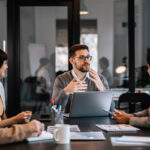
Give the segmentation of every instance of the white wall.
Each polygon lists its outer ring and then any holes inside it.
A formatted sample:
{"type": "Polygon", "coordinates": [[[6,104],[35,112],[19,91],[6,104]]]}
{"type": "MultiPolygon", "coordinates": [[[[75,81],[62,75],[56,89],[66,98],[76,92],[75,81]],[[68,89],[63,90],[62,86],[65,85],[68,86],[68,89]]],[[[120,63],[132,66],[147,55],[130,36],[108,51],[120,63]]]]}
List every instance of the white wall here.
{"type": "Polygon", "coordinates": [[[6,0],[1,0],[0,3],[0,47],[2,50],[3,46],[3,40],[7,41],[7,11],[6,4],[6,0]]]}
{"type": "Polygon", "coordinates": [[[60,6],[62,7],[36,7],[35,10],[35,34],[36,32],[35,38],[37,43],[40,43],[45,44],[47,53],[47,56],[50,57],[51,65],[51,69],[50,73],[52,78],[55,78],[55,60],[56,62],[55,57],[56,37],[56,19],[67,19],[67,7],[66,7],[60,6]]]}
{"type": "MultiPolygon", "coordinates": [[[[84,0],[84,4],[88,7],[87,8],[89,14],[87,15],[83,15],[82,14],[81,19],[95,19],[97,20],[97,24],[98,42],[98,59],[104,56],[108,58],[110,63],[110,67],[109,68],[111,73],[113,69],[113,40],[114,30],[113,19],[114,21],[113,14],[113,0],[84,0]]],[[[100,69],[98,66],[99,71],[100,73],[100,69]]]]}
{"type": "Polygon", "coordinates": [[[21,59],[20,66],[20,70],[21,78],[23,81],[26,77],[31,76],[29,60],[29,55],[28,51],[29,45],[30,43],[34,43],[35,39],[34,34],[35,36],[34,29],[34,12],[32,7],[21,7],[20,10],[20,61],[21,59]]]}
{"type": "Polygon", "coordinates": [[[135,68],[138,67],[142,66],[143,64],[143,57],[144,59],[145,61],[146,59],[145,60],[146,55],[142,57],[141,57],[143,54],[143,35],[142,37],[143,31],[143,3],[142,5],[143,1],[141,0],[136,0],[135,3],[135,20],[136,24],[135,31],[135,55],[136,53],[135,62],[135,68]]]}

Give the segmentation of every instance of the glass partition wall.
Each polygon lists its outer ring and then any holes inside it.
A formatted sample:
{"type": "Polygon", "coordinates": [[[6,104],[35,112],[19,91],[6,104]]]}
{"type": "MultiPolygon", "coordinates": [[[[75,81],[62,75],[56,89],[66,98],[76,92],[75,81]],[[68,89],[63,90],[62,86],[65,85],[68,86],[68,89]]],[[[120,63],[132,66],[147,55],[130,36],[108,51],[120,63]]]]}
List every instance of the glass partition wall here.
{"type": "Polygon", "coordinates": [[[128,1],[126,0],[80,0],[80,42],[89,45],[90,52],[94,59],[92,61],[91,67],[95,69],[99,73],[105,76],[114,95],[118,97],[122,93],[128,91],[129,72],[128,59],[128,1]]]}
{"type": "MultiPolygon", "coordinates": [[[[90,49],[90,53],[94,58],[91,63],[91,67],[105,76],[113,93],[113,97],[117,97],[122,93],[127,91],[134,92],[134,84],[138,89],[147,90],[149,87],[149,79],[146,72],[146,58],[145,60],[146,51],[149,46],[149,17],[149,0],[132,0],[132,4],[130,0],[83,0],[67,0],[69,1],[58,0],[59,4],[54,7],[54,1],[52,3],[47,0],[39,2],[21,0],[16,2],[8,1],[8,35],[9,60],[9,86],[8,90],[9,94],[9,107],[12,104],[17,104],[16,110],[20,111],[18,106],[21,106],[21,110],[25,110],[28,109],[36,111],[46,111],[47,99],[51,95],[53,83],[57,75],[69,69],[68,64],[68,45],[70,46],[80,42],[88,45],[90,49]],[[46,78],[39,76],[42,63],[47,66],[45,70],[49,73],[49,82],[47,82],[46,78]],[[77,2],[80,2],[80,19],[79,21],[79,6],[77,2]],[[133,36],[135,28],[135,44],[133,36]],[[73,18],[72,21],[68,21],[70,16],[73,18]],[[135,22],[134,28],[131,22],[135,22]],[[135,57],[134,54],[134,44],[135,46],[135,57]],[[135,69],[134,66],[134,56],[135,58],[135,69]],[[133,14],[132,10],[135,10],[134,15],[133,14]],[[79,30],[79,23],[80,25],[80,33],[79,30]],[[71,39],[72,42],[67,42],[71,39]],[[64,4],[69,2],[69,4],[64,4]]],[[[0,29],[4,26],[2,22],[0,22],[0,29]]],[[[3,39],[0,34],[0,45],[3,39]]],[[[13,114],[13,109],[9,108],[11,111],[13,114]]],[[[1,0],[0,3],[5,1],[1,0]]],[[[4,17],[1,13],[0,16],[4,17]]]]}
{"type": "Polygon", "coordinates": [[[68,30],[67,24],[68,26],[67,15],[67,7],[63,6],[59,7],[54,6],[48,7],[20,7],[20,73],[21,87],[20,91],[21,107],[22,110],[30,109],[34,112],[40,112],[47,111],[49,105],[48,104],[50,100],[52,93],[52,89],[53,85],[56,75],[60,73],[68,70],[68,30]],[[65,24],[60,20],[66,20],[65,24]]]}
{"type": "Polygon", "coordinates": [[[144,92],[149,93],[150,89],[150,80],[149,76],[147,72],[147,66],[146,57],[147,49],[150,48],[150,32],[149,28],[150,24],[150,20],[149,16],[150,10],[150,1],[148,0],[135,0],[135,55],[136,53],[135,62],[135,79],[136,91],[139,92],[146,91],[144,92]]]}

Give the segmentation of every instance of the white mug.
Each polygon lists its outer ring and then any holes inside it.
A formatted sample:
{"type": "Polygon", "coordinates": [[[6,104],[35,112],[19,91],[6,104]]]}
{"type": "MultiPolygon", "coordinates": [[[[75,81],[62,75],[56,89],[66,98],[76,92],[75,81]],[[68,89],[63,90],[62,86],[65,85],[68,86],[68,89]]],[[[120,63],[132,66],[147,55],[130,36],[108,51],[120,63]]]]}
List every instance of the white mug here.
{"type": "Polygon", "coordinates": [[[70,142],[70,126],[65,124],[57,124],[55,125],[54,134],[53,135],[55,140],[57,144],[69,144],[70,142]]]}

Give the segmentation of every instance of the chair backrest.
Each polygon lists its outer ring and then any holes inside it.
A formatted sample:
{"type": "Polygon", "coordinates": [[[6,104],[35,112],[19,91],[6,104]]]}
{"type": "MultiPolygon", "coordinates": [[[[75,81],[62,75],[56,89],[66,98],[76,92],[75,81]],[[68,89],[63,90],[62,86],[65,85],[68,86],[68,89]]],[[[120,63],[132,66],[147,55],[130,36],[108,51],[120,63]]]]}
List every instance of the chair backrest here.
{"type": "Polygon", "coordinates": [[[119,98],[119,102],[141,102],[150,103],[150,95],[149,95],[145,93],[126,93],[122,94],[119,98]]]}
{"type": "MultiPolygon", "coordinates": [[[[150,104],[150,95],[149,95],[145,93],[125,93],[123,94],[119,97],[118,104],[119,109],[120,107],[120,103],[124,102],[128,102],[129,104],[134,103],[134,104],[138,102],[140,102],[146,104],[150,104]]],[[[129,112],[131,112],[135,110],[130,107],[129,110],[129,112]]]]}
{"type": "Polygon", "coordinates": [[[45,92],[46,90],[46,82],[44,78],[40,77],[29,76],[31,77],[27,77],[24,81],[22,89],[22,95],[23,99],[28,100],[40,100],[45,99],[49,97],[49,94],[45,92]],[[39,90],[40,92],[40,93],[38,92],[39,90]]]}

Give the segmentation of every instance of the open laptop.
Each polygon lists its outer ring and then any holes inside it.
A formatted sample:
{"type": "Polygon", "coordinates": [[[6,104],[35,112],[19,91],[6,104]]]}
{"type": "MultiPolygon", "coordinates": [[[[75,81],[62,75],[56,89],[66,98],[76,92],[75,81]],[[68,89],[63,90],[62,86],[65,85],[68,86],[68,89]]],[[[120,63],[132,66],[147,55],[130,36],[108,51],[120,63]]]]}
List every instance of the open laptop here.
{"type": "Polygon", "coordinates": [[[110,109],[112,98],[112,93],[110,91],[105,92],[93,91],[89,91],[87,92],[82,92],[84,93],[78,92],[73,94],[73,97],[70,109],[70,112],[69,117],[85,117],[104,116],[108,116],[108,113],[103,110],[109,111],[110,109]]]}

